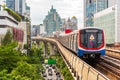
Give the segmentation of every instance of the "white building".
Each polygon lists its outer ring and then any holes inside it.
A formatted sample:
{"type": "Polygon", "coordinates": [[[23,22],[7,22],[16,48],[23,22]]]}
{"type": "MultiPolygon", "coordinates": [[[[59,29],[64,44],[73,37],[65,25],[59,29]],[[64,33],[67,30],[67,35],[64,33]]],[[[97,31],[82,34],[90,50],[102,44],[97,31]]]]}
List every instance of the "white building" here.
{"type": "Polygon", "coordinates": [[[27,33],[26,29],[27,31],[26,26],[26,22],[19,22],[15,20],[17,19],[15,19],[10,15],[6,12],[8,11],[0,11],[0,44],[1,42],[1,41],[4,37],[8,29],[9,30],[13,33],[14,36],[16,34],[17,34],[15,39],[19,40],[21,42],[23,40],[22,44],[26,44],[27,42],[27,35],[26,31],[27,33]],[[25,37],[21,40],[20,36],[22,35],[25,37]],[[15,34],[14,34],[14,30],[16,30],[15,34]]]}
{"type": "Polygon", "coordinates": [[[113,5],[115,3],[117,4],[115,5],[110,7],[102,11],[95,14],[94,17],[94,23],[95,21],[94,26],[96,26],[102,28],[106,31],[105,32],[106,37],[105,35],[106,41],[106,43],[109,44],[120,43],[120,37],[119,39],[120,31],[120,0],[116,0],[116,2],[113,2],[110,4],[113,5]]]}
{"type": "Polygon", "coordinates": [[[108,0],[108,7],[111,7],[115,5],[117,0],[108,0]]]}
{"type": "Polygon", "coordinates": [[[44,36],[46,34],[44,25],[42,24],[38,25],[33,25],[32,28],[32,32],[31,30],[32,36],[44,36]]]}
{"type": "Polygon", "coordinates": [[[72,27],[73,30],[77,30],[78,28],[77,29],[78,25],[77,19],[74,15],[71,19],[71,23],[72,27]]]}
{"type": "Polygon", "coordinates": [[[46,32],[45,33],[45,28],[43,24],[40,24],[40,35],[44,35],[46,32]]]}

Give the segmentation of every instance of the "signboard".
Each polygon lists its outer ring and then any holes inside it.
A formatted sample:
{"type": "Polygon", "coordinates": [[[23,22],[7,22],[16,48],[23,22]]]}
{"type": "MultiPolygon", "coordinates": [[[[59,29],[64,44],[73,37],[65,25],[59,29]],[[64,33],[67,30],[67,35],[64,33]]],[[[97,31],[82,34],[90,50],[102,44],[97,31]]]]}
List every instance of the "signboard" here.
{"type": "Polygon", "coordinates": [[[49,64],[56,64],[56,60],[54,59],[46,59],[44,62],[44,63],[49,64]]]}

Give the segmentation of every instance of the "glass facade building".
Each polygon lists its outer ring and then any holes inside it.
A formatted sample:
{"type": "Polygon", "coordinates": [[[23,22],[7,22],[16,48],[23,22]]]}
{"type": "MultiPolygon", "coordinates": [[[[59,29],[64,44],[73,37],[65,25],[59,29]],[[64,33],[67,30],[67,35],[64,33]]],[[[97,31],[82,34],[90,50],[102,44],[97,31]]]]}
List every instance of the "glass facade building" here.
{"type": "Polygon", "coordinates": [[[103,10],[108,7],[108,0],[84,0],[84,13],[85,11],[84,16],[84,23],[85,27],[92,26],[93,26],[94,22],[94,15],[95,13],[103,10]]]}
{"type": "Polygon", "coordinates": [[[45,18],[43,22],[44,26],[45,26],[45,30],[49,36],[50,35],[53,34],[54,31],[59,31],[60,30],[62,25],[62,21],[59,15],[56,11],[57,10],[53,8],[53,5],[50,10],[50,12],[48,12],[48,14],[45,18]]]}
{"type": "Polygon", "coordinates": [[[23,0],[19,0],[19,13],[22,14],[23,10],[23,0]]]}
{"type": "Polygon", "coordinates": [[[96,1],[92,0],[85,0],[87,1],[86,4],[86,10],[85,8],[86,13],[85,17],[86,19],[86,23],[85,21],[86,26],[93,26],[93,20],[94,14],[96,11],[96,1]]]}
{"type": "Polygon", "coordinates": [[[105,39],[107,44],[114,44],[115,42],[115,10],[114,10],[111,8],[108,9],[100,12],[101,13],[96,13],[95,15],[94,22],[94,26],[104,29],[105,35],[105,39]]]}
{"type": "Polygon", "coordinates": [[[108,0],[97,0],[96,4],[97,2],[97,12],[101,11],[107,8],[108,8],[108,0]]]}
{"type": "Polygon", "coordinates": [[[26,12],[26,0],[6,0],[6,6],[14,11],[15,11],[21,14],[22,15],[24,15],[26,12]]]}
{"type": "Polygon", "coordinates": [[[6,6],[11,9],[15,11],[15,0],[6,0],[6,6]]]}

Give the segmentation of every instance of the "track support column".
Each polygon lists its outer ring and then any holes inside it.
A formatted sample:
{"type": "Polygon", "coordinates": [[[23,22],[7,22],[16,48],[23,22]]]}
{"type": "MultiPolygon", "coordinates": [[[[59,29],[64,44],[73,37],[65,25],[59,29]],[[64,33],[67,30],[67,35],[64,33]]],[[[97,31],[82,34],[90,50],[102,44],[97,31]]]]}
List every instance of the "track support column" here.
{"type": "Polygon", "coordinates": [[[56,53],[56,49],[57,49],[55,45],[54,44],[50,44],[50,55],[54,55],[56,53]]]}
{"type": "Polygon", "coordinates": [[[46,57],[48,52],[47,49],[47,42],[44,42],[44,56],[46,57]]]}

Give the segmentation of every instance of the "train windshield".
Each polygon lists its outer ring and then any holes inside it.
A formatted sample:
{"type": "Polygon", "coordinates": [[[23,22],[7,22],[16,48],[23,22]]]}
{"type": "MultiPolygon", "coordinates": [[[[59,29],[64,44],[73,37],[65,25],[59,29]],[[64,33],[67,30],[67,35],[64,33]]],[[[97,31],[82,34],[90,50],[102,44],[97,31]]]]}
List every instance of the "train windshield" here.
{"type": "Polygon", "coordinates": [[[102,34],[102,30],[100,30],[94,29],[96,30],[90,29],[92,30],[82,30],[81,33],[81,42],[82,46],[84,46],[86,48],[99,48],[103,43],[103,41],[102,37],[103,39],[102,34]]]}

